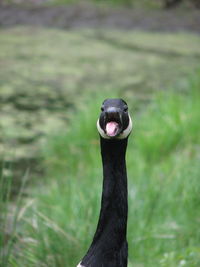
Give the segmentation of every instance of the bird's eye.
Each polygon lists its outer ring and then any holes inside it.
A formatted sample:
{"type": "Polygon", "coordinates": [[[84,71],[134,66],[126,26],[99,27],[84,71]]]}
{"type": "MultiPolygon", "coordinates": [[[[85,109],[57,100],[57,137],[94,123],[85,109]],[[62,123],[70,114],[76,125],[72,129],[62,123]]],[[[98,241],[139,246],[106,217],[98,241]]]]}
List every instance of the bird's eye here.
{"type": "Polygon", "coordinates": [[[101,107],[101,111],[103,112],[104,111],[104,107],[101,107]]]}
{"type": "Polygon", "coordinates": [[[124,108],[124,112],[127,112],[128,111],[128,107],[126,105],[124,108]]]}

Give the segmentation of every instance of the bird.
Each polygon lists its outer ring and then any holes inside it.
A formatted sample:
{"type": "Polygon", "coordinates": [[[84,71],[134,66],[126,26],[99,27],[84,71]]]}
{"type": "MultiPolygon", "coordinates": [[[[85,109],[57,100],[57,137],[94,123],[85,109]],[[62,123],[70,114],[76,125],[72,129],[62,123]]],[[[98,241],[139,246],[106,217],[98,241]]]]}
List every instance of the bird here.
{"type": "Polygon", "coordinates": [[[128,190],[127,186],[126,153],[128,138],[132,130],[132,121],[128,109],[128,105],[124,100],[116,98],[110,98],[103,101],[101,108],[100,116],[97,121],[97,128],[99,133],[103,172],[103,183],[100,214],[96,230],[91,244],[86,254],[77,266],[78,267],[127,267],[128,255],[127,228],[128,205],[127,192],[128,190]]]}

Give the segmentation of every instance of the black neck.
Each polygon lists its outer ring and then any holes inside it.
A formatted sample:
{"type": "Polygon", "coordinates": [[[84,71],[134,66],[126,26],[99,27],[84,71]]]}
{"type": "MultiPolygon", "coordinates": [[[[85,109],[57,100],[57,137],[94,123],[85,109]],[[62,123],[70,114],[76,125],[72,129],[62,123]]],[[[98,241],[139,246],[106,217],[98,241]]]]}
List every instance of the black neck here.
{"type": "Polygon", "coordinates": [[[127,199],[127,178],[125,157],[127,144],[127,139],[117,140],[103,139],[101,136],[100,140],[101,144],[101,150],[103,169],[103,187],[101,205],[101,209],[98,223],[96,232],[92,243],[90,248],[88,252],[82,262],[88,263],[91,257],[98,257],[99,251],[105,253],[108,251],[112,251],[119,252],[125,241],[126,243],[127,219],[128,206],[127,199]]]}
{"type": "Polygon", "coordinates": [[[97,230],[95,238],[98,238],[101,233],[103,232],[105,225],[109,225],[112,231],[118,233],[120,238],[126,238],[127,214],[128,207],[127,202],[127,182],[126,165],[125,158],[127,143],[127,139],[117,140],[113,140],[105,139],[101,138],[101,151],[103,167],[103,188],[102,195],[101,210],[97,230]]]}

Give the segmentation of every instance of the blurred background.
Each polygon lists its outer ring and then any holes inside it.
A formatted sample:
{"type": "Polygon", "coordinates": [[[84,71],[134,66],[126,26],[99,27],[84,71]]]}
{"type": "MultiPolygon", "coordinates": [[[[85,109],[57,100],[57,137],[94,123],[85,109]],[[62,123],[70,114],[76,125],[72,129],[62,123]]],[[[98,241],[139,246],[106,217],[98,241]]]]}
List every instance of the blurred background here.
{"type": "Polygon", "coordinates": [[[127,155],[127,163],[129,182],[129,211],[128,230],[129,252],[129,267],[182,266],[200,267],[200,182],[200,133],[200,2],[196,0],[90,0],[0,0],[0,7],[0,180],[0,263],[1,267],[14,266],[21,267],[32,266],[71,267],[76,265],[85,253],[92,239],[98,219],[102,186],[102,170],[96,121],[99,115],[101,104],[105,98],[118,97],[125,99],[128,103],[134,126],[134,131],[130,137],[127,155]]]}

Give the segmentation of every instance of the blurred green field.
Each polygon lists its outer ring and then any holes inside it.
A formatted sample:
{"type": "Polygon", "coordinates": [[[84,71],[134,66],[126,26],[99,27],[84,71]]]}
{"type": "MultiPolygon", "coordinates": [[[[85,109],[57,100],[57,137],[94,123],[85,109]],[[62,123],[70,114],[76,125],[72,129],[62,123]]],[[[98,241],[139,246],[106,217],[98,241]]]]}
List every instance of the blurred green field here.
{"type": "Polygon", "coordinates": [[[198,1],[193,0],[191,1],[183,1],[174,5],[169,5],[173,2],[168,1],[168,2],[163,0],[159,1],[153,0],[100,0],[68,0],[41,0],[37,1],[33,0],[2,0],[2,3],[29,6],[36,6],[38,5],[43,6],[47,6],[54,5],[52,6],[64,5],[88,3],[89,4],[94,4],[97,6],[101,5],[106,7],[110,6],[119,7],[132,7],[150,9],[154,9],[170,7],[175,7],[179,5],[185,7],[183,8],[199,7],[198,1]]]}
{"type": "Polygon", "coordinates": [[[9,4],[13,4],[32,5],[48,5],[46,6],[53,5],[65,5],[81,3],[93,3],[97,5],[103,5],[108,7],[109,5],[116,6],[127,6],[138,7],[155,8],[160,7],[164,5],[164,3],[158,1],[150,0],[106,0],[101,1],[97,0],[87,0],[83,1],[79,0],[43,0],[36,2],[33,0],[2,0],[3,3],[9,4]]]}
{"type": "Polygon", "coordinates": [[[12,162],[19,159],[23,163],[28,159],[32,160],[41,156],[37,149],[43,141],[43,137],[47,134],[63,127],[69,129],[68,121],[70,114],[79,106],[85,105],[87,96],[95,97],[97,91],[106,91],[109,96],[118,94],[127,99],[131,98],[131,106],[138,110],[151,101],[153,91],[167,90],[172,87],[184,91],[187,84],[187,76],[191,75],[199,65],[200,51],[199,45],[200,37],[194,34],[185,34],[177,33],[171,34],[122,31],[107,31],[102,29],[92,30],[79,30],[67,31],[26,27],[20,27],[3,30],[0,33],[1,48],[0,52],[1,66],[0,79],[1,121],[2,137],[0,141],[5,146],[0,145],[0,153],[5,155],[5,159],[12,162]]]}
{"type": "Polygon", "coordinates": [[[199,175],[200,171],[199,158],[200,132],[199,115],[200,98],[199,45],[200,37],[192,34],[173,34],[96,30],[70,31],[39,29],[20,27],[12,29],[1,30],[0,55],[3,68],[0,75],[0,86],[2,113],[1,125],[2,139],[1,145],[3,158],[23,158],[33,155],[40,159],[40,165],[46,170],[44,175],[37,177],[27,173],[28,180],[37,179],[32,186],[25,188],[26,195],[19,194],[18,201],[10,202],[9,197],[10,180],[14,174],[3,171],[1,179],[1,225],[0,240],[2,248],[0,258],[1,266],[75,266],[87,250],[95,230],[99,214],[102,180],[102,172],[96,123],[101,103],[106,97],[122,97],[129,103],[134,125],[134,131],[130,137],[127,156],[129,184],[129,212],[128,229],[129,251],[129,267],[156,266],[200,266],[200,232],[199,227],[200,213],[199,209],[200,197],[199,175]],[[26,145],[20,142],[22,136],[26,140],[41,132],[41,137],[26,145]]]}

